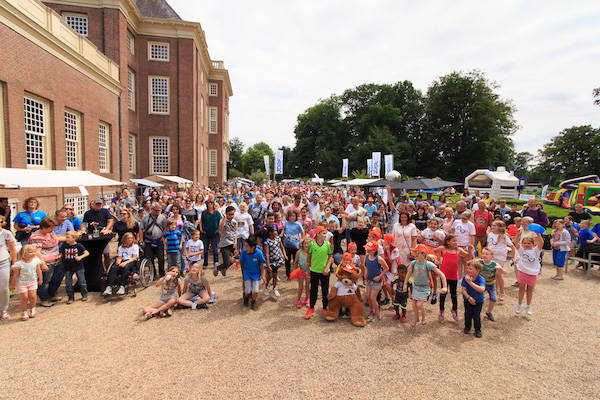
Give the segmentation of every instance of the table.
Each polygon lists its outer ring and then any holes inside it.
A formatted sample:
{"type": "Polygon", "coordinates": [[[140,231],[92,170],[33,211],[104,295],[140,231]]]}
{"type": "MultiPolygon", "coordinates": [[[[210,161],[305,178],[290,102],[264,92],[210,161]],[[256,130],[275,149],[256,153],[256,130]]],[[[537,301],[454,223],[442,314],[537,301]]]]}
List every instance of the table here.
{"type": "Polygon", "coordinates": [[[87,249],[90,254],[89,256],[83,259],[85,271],[85,275],[88,291],[93,291],[97,292],[101,291],[101,278],[104,273],[103,256],[103,250],[110,241],[116,235],[111,233],[106,235],[101,235],[95,239],[92,235],[83,234],[79,240],[80,243],[87,249]]]}

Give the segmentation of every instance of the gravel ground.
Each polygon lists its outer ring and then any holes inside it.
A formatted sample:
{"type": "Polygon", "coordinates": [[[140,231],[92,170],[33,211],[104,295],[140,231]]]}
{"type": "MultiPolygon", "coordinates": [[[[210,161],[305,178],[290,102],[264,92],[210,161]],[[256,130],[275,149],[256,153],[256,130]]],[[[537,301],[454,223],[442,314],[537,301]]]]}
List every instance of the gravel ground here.
{"type": "Polygon", "coordinates": [[[505,302],[495,308],[496,323],[484,320],[482,340],[462,333],[462,300],[458,300],[460,321],[437,322],[437,306],[427,305],[429,325],[413,328],[392,319],[393,311],[385,311],[382,322],[362,328],[353,327],[348,319],[326,322],[319,309],[310,321],[303,320],[305,309],[299,310],[295,307],[296,282],[282,282],[280,300],[259,295],[259,310],[253,311],[242,306],[240,272],[231,270],[227,277],[209,278],[212,287],[218,294],[217,302],[207,310],[177,310],[172,318],[142,320],[141,307],[157,299],[159,289],[154,287],[140,292],[137,296],[106,301],[94,292],[87,303],[59,304],[49,309],[39,308],[39,316],[26,322],[19,321],[17,298],[10,299],[12,320],[0,323],[3,346],[1,361],[0,398],[63,399],[161,398],[186,399],[194,397],[215,398],[330,398],[342,396],[349,399],[418,397],[422,398],[499,399],[513,398],[542,399],[596,399],[600,397],[600,351],[598,345],[600,319],[598,289],[600,282],[600,272],[594,271],[587,278],[581,270],[571,269],[564,282],[552,281],[550,264],[546,264],[533,299],[533,317],[515,316],[516,288],[508,288],[505,302]]]}

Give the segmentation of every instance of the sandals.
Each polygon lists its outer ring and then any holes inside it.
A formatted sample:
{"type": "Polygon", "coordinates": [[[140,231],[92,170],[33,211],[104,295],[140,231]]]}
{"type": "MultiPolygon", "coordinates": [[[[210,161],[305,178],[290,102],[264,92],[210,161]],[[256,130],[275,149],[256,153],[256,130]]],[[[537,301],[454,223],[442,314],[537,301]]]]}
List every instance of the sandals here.
{"type": "Polygon", "coordinates": [[[27,321],[29,318],[28,314],[26,313],[28,312],[22,312],[22,314],[21,318],[23,321],[27,321]]]}

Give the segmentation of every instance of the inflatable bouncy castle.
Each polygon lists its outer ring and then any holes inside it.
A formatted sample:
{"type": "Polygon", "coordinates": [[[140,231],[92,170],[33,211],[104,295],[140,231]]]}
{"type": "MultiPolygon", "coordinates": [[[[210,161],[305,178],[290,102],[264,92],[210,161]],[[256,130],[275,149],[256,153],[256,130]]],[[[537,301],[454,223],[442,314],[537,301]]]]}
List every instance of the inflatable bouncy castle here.
{"type": "Polygon", "coordinates": [[[574,209],[575,205],[579,204],[583,205],[584,210],[593,215],[600,215],[600,178],[596,175],[590,175],[563,181],[559,184],[559,189],[549,192],[544,199],[544,203],[559,206],[568,209],[574,209]]]}

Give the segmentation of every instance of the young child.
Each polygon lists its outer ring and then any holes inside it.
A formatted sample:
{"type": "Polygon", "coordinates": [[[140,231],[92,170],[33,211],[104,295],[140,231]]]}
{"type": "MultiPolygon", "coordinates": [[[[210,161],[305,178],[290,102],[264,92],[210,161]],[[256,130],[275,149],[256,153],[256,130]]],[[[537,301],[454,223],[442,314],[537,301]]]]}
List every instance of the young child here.
{"type": "Polygon", "coordinates": [[[364,276],[367,281],[367,285],[366,292],[371,312],[368,317],[367,320],[375,323],[380,321],[380,310],[377,300],[377,296],[383,285],[383,278],[389,270],[389,268],[383,257],[378,255],[379,246],[377,242],[369,241],[365,247],[367,253],[365,259],[365,271],[364,276]]]}
{"type": "Polygon", "coordinates": [[[179,282],[179,268],[176,266],[171,266],[166,274],[157,281],[156,286],[161,288],[161,295],[159,300],[142,309],[142,312],[147,320],[158,314],[162,317],[171,316],[173,312],[173,307],[177,304],[177,300],[181,295],[181,288],[179,282]]]}
{"type": "MultiPolygon", "coordinates": [[[[458,242],[458,246],[466,251],[470,244],[472,250],[473,249],[475,240],[475,226],[470,220],[472,216],[471,211],[464,211],[461,215],[459,220],[455,220],[452,227],[451,232],[457,236],[458,242]]],[[[466,263],[472,256],[472,251],[467,255],[459,254],[459,277],[462,276],[466,263]]]]}
{"type": "Polygon", "coordinates": [[[178,298],[177,302],[181,305],[195,309],[207,309],[207,304],[211,299],[211,291],[209,282],[204,276],[204,271],[200,266],[199,261],[191,264],[190,269],[185,278],[182,292],[184,293],[178,298]]]}
{"type": "MultiPolygon", "coordinates": [[[[444,246],[440,246],[440,252],[442,256],[442,260],[440,268],[441,272],[445,275],[452,303],[451,315],[454,320],[458,322],[457,303],[457,288],[459,277],[459,255],[467,255],[473,249],[469,245],[466,250],[458,246],[458,240],[455,234],[448,234],[444,240],[444,246]]],[[[447,294],[440,295],[439,314],[438,320],[442,321],[444,320],[445,302],[447,294]]]]}
{"type": "Polygon", "coordinates": [[[119,269],[122,271],[120,285],[116,295],[125,295],[125,286],[127,283],[128,276],[136,265],[136,261],[139,256],[139,249],[138,245],[134,243],[134,237],[131,232],[127,232],[122,236],[121,244],[118,248],[118,253],[114,266],[108,270],[108,278],[106,282],[106,287],[103,293],[104,296],[108,296],[112,294],[112,288],[115,283],[119,269]]]}
{"type": "Polygon", "coordinates": [[[319,283],[321,286],[322,301],[323,307],[323,312],[326,314],[328,302],[327,296],[329,291],[329,277],[330,267],[332,263],[332,248],[330,242],[326,241],[326,229],[318,226],[315,230],[315,240],[310,243],[307,251],[308,255],[307,264],[310,265],[310,303],[305,315],[305,319],[309,319],[314,312],[318,294],[319,283]]]}
{"type": "Polygon", "coordinates": [[[244,306],[248,306],[249,302],[252,310],[256,310],[256,301],[259,289],[259,284],[261,277],[265,271],[265,266],[266,260],[261,250],[257,248],[257,241],[255,235],[250,235],[246,241],[240,256],[240,261],[242,268],[244,283],[244,296],[243,300],[244,306]]]}
{"type": "Polygon", "coordinates": [[[392,287],[392,281],[397,274],[398,260],[400,256],[400,252],[396,245],[394,235],[392,234],[384,234],[383,247],[384,252],[383,256],[390,269],[385,275],[384,284],[384,292],[386,299],[384,305],[390,304],[388,299],[393,299],[394,295],[392,287]]]}
{"type": "Polygon", "coordinates": [[[413,276],[413,281],[412,298],[413,302],[414,320],[410,323],[413,328],[419,321],[419,312],[421,315],[421,325],[427,324],[426,319],[424,305],[431,292],[430,279],[432,272],[441,278],[442,283],[441,294],[447,293],[447,283],[445,275],[439,270],[435,264],[426,260],[428,249],[425,245],[420,244],[415,248],[410,249],[415,255],[415,259],[410,263],[405,281],[403,287],[405,293],[408,289],[408,281],[413,276]]]}
{"type": "Polygon", "coordinates": [[[497,282],[496,284],[498,291],[498,301],[502,302],[505,292],[503,276],[506,272],[505,268],[509,250],[511,250],[513,264],[516,260],[516,250],[510,238],[506,233],[506,224],[502,221],[497,220],[492,223],[491,232],[488,233],[487,238],[487,247],[493,252],[493,260],[502,268],[497,270],[496,278],[497,282]]]}
{"type": "Polygon", "coordinates": [[[264,246],[266,262],[266,277],[264,283],[265,284],[264,295],[269,297],[269,292],[268,285],[270,280],[272,280],[273,292],[276,298],[280,297],[280,293],[277,289],[277,274],[280,267],[285,264],[285,260],[287,260],[287,256],[280,237],[273,226],[267,226],[267,238],[264,246]]]}
{"type": "Polygon", "coordinates": [[[357,217],[357,227],[350,229],[350,238],[352,242],[356,243],[357,247],[357,253],[360,257],[360,267],[363,274],[365,273],[365,268],[364,264],[365,256],[365,246],[367,242],[369,234],[369,230],[363,217],[357,217]]]}
{"type": "Polygon", "coordinates": [[[536,232],[534,237],[529,236],[525,237],[520,240],[521,233],[518,234],[515,244],[519,254],[519,259],[517,263],[519,288],[518,297],[518,303],[514,313],[520,314],[522,310],[522,302],[525,292],[527,293],[526,298],[527,303],[526,310],[527,314],[532,315],[531,305],[533,290],[537,282],[537,278],[541,268],[539,256],[544,243],[542,236],[536,232]]]}
{"type": "Polygon", "coordinates": [[[201,261],[201,258],[204,252],[204,247],[203,242],[200,238],[200,232],[197,230],[193,230],[191,234],[191,238],[186,242],[185,247],[185,254],[188,261],[190,265],[201,261]]]}
{"type": "Polygon", "coordinates": [[[42,271],[47,271],[48,269],[45,262],[40,258],[39,248],[35,245],[26,244],[21,249],[18,254],[16,263],[11,267],[12,271],[12,278],[10,288],[20,295],[20,301],[22,313],[22,320],[27,320],[36,316],[36,293],[38,285],[42,285],[42,271]],[[28,302],[30,309],[29,315],[27,314],[28,302]]]}
{"type": "Polygon", "coordinates": [[[485,280],[480,274],[482,264],[477,260],[470,260],[467,264],[464,276],[462,280],[462,291],[464,302],[464,306],[465,310],[464,315],[465,322],[464,333],[469,335],[472,325],[474,325],[476,339],[482,337],[481,326],[481,312],[484,301],[485,284],[485,280]]]}
{"type": "Polygon", "coordinates": [[[74,300],[74,291],[72,279],[75,273],[81,289],[82,301],[87,301],[88,292],[85,277],[85,271],[82,259],[88,256],[89,253],[84,246],[77,242],[80,236],[78,232],[74,231],[68,231],[65,235],[65,241],[61,247],[60,251],[63,262],[65,273],[65,284],[68,297],[67,304],[71,304],[74,300]]]}
{"type": "MultiPolygon", "coordinates": [[[[430,248],[430,254],[434,254],[439,259],[441,255],[439,248],[444,244],[445,232],[439,228],[439,222],[434,216],[433,219],[427,220],[427,228],[418,234],[418,241],[424,244],[430,248]]],[[[434,305],[437,301],[437,280],[433,278],[433,293],[431,297],[431,304],[434,305]]]]}
{"type": "MultiPolygon", "coordinates": [[[[522,223],[522,217],[514,217],[513,220],[513,224],[509,225],[507,229],[509,236],[513,242],[513,246],[519,232],[521,231],[522,223]]],[[[518,275],[516,259],[516,254],[514,258],[512,264],[515,277],[515,283],[511,286],[516,287],[519,287],[518,280],[518,275]]],[[[516,247],[515,249],[515,255],[516,253],[516,247]]]]}
{"type": "Polygon", "coordinates": [[[308,308],[310,305],[309,297],[310,285],[310,273],[308,263],[308,248],[312,240],[308,236],[300,241],[299,251],[296,254],[294,261],[294,269],[299,268],[301,269],[301,275],[298,279],[298,283],[297,302],[296,301],[297,308],[302,308],[302,301],[301,299],[304,288],[305,299],[304,303],[308,308]]]}
{"type": "Polygon", "coordinates": [[[395,286],[395,291],[393,303],[394,308],[396,313],[392,319],[396,320],[400,319],[401,323],[405,323],[407,319],[406,318],[407,302],[410,292],[412,292],[412,283],[408,282],[407,286],[409,291],[403,291],[404,283],[406,279],[407,271],[407,267],[403,264],[397,265],[397,272],[393,279],[391,284],[392,288],[395,286]],[[402,309],[402,315],[400,315],[399,309],[402,309]]]}
{"type": "Polygon", "coordinates": [[[167,261],[168,265],[173,266],[178,266],[181,274],[183,268],[180,260],[182,245],[182,234],[180,230],[176,229],[177,221],[170,219],[167,223],[167,229],[163,235],[166,249],[167,253],[167,261]]]}
{"type": "Polygon", "coordinates": [[[350,242],[347,247],[347,249],[348,253],[352,255],[352,264],[356,267],[361,268],[361,261],[360,257],[357,253],[357,246],[355,242],[350,242]]]}
{"type": "Polygon", "coordinates": [[[563,280],[563,269],[565,265],[566,255],[570,248],[571,240],[571,236],[565,228],[565,223],[563,219],[559,219],[554,222],[554,230],[553,228],[551,243],[552,247],[553,263],[556,269],[556,275],[552,276],[551,279],[558,280],[563,280]]]}
{"type": "Polygon", "coordinates": [[[487,318],[491,321],[495,321],[492,312],[497,300],[496,293],[496,280],[499,271],[503,271],[503,267],[494,260],[494,251],[488,247],[482,248],[482,258],[480,275],[485,279],[485,291],[488,292],[489,298],[486,314],[487,318]]]}
{"type": "Polygon", "coordinates": [[[579,234],[578,231],[578,224],[575,223],[572,216],[566,216],[564,219],[565,230],[569,232],[570,238],[570,245],[569,256],[575,256],[575,250],[577,246],[579,234]]]}

